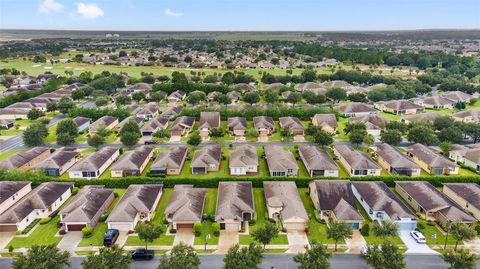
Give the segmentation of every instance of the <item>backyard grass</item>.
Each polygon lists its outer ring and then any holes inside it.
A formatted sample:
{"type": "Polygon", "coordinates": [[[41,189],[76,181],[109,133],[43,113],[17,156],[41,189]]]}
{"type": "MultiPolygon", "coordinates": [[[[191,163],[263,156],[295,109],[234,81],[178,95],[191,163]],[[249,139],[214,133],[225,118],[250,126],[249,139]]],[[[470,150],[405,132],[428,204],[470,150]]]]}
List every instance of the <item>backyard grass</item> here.
{"type": "Polygon", "coordinates": [[[348,140],[348,136],[345,134],[344,129],[346,126],[348,122],[348,119],[344,117],[339,117],[339,119],[337,123],[337,129],[339,133],[335,138],[336,140],[340,140],[340,141],[344,140],[348,140]]]}
{"type": "Polygon", "coordinates": [[[60,220],[60,216],[56,216],[49,222],[45,224],[39,224],[29,236],[25,237],[15,237],[9,242],[5,248],[7,250],[9,246],[13,246],[15,248],[29,248],[35,245],[52,245],[50,244],[57,245],[61,241],[62,237],[55,237],[55,235],[59,229],[57,226],[58,221],[60,220]]]}
{"type": "MultiPolygon", "coordinates": [[[[211,229],[214,222],[210,221],[203,222],[203,227],[202,232],[199,236],[195,236],[194,245],[203,245],[205,241],[204,240],[204,231],[206,235],[209,238],[206,240],[208,245],[218,245],[218,236],[215,236],[211,229]]],[[[210,188],[206,190],[205,206],[204,209],[204,213],[210,215],[210,216],[215,215],[216,209],[217,188],[210,188]]]]}
{"type": "Polygon", "coordinates": [[[389,113],[387,113],[383,111],[382,110],[379,114],[379,115],[384,117],[388,119],[388,120],[395,121],[399,121],[402,117],[402,116],[389,113]]]}

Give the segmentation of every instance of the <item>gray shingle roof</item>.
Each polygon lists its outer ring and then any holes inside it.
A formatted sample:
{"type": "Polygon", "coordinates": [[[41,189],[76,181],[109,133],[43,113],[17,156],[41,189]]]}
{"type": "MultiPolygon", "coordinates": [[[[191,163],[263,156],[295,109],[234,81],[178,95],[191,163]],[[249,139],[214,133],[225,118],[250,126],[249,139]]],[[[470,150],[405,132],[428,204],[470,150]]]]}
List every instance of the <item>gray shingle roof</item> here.
{"type": "Polygon", "coordinates": [[[139,170],[142,165],[149,156],[153,151],[154,150],[152,147],[148,146],[142,146],[132,151],[130,151],[122,155],[115,163],[112,167],[111,169],[112,171],[123,170],[139,170]]]}
{"type": "Polygon", "coordinates": [[[75,158],[80,154],[77,150],[76,148],[61,148],[63,149],[59,149],[46,159],[43,160],[43,161],[36,165],[36,168],[43,169],[58,169],[75,158]]]}
{"type": "Polygon", "coordinates": [[[466,200],[469,204],[474,206],[475,208],[480,209],[480,185],[473,183],[444,183],[443,185],[447,187],[459,196],[466,200]]]}
{"type": "Polygon", "coordinates": [[[207,167],[210,165],[208,164],[213,164],[220,165],[220,163],[222,159],[222,155],[221,148],[217,146],[212,145],[204,148],[195,152],[194,156],[192,159],[191,163],[191,167],[207,167]]]}
{"type": "Polygon", "coordinates": [[[109,116],[103,116],[96,121],[91,124],[88,130],[95,131],[97,130],[103,126],[105,127],[108,126],[117,120],[119,120],[115,117],[109,116]]]}
{"type": "Polygon", "coordinates": [[[88,222],[92,221],[94,217],[102,207],[110,196],[114,194],[114,189],[109,189],[102,186],[86,186],[81,189],[70,203],[63,209],[58,214],[63,215],[62,222],[88,222]]]}
{"type": "Polygon", "coordinates": [[[291,218],[297,218],[302,219],[306,221],[308,220],[308,216],[294,181],[264,181],[263,184],[265,197],[267,206],[274,207],[278,207],[277,202],[279,201],[281,205],[279,206],[282,208],[280,212],[282,220],[287,220],[291,218]]]}
{"type": "Polygon", "coordinates": [[[0,181],[0,204],[1,204],[11,197],[13,195],[28,185],[32,183],[28,181],[0,181]]]}
{"type": "Polygon", "coordinates": [[[388,163],[391,167],[396,168],[412,168],[419,169],[420,167],[406,156],[399,151],[395,148],[388,144],[384,143],[377,146],[378,150],[377,149],[376,154],[388,163]]]}
{"type": "Polygon", "coordinates": [[[164,129],[167,127],[168,123],[168,118],[162,117],[156,117],[148,122],[143,126],[141,127],[141,131],[144,132],[153,132],[159,129],[164,129]]]}
{"type": "Polygon", "coordinates": [[[78,127],[82,126],[83,125],[88,122],[91,122],[91,118],[81,117],[80,116],[73,119],[73,120],[77,126],[78,127]]]}
{"type": "Polygon", "coordinates": [[[194,188],[193,185],[175,185],[171,194],[170,199],[165,210],[164,214],[175,222],[201,222],[204,208],[206,190],[203,188],[194,188]]]}
{"type": "Polygon", "coordinates": [[[280,116],[279,121],[281,128],[287,129],[290,130],[299,129],[303,130],[304,128],[304,127],[300,120],[296,117],[281,117],[280,116]]]}
{"type": "Polygon", "coordinates": [[[232,117],[228,118],[228,124],[227,122],[228,129],[232,129],[233,131],[240,130],[247,130],[247,123],[246,118],[242,117],[232,117]]]}
{"type": "Polygon", "coordinates": [[[275,127],[272,117],[266,116],[257,116],[253,118],[254,128],[257,129],[274,129],[275,127]]]}
{"type": "Polygon", "coordinates": [[[167,151],[160,152],[153,163],[151,167],[153,169],[165,168],[166,169],[180,169],[182,164],[186,157],[187,153],[187,148],[185,147],[177,147],[167,151]]]}
{"type": "Polygon", "coordinates": [[[338,145],[334,147],[337,152],[341,155],[350,166],[353,169],[380,169],[378,165],[372,160],[371,160],[366,153],[353,150],[350,146],[346,145],[338,145]]]}
{"type": "Polygon", "coordinates": [[[310,169],[317,170],[340,170],[336,164],[333,159],[329,156],[327,152],[323,150],[316,146],[305,145],[299,147],[299,151],[303,157],[303,161],[307,163],[310,169]]]}
{"type": "Polygon", "coordinates": [[[215,220],[220,221],[224,219],[231,219],[242,220],[242,212],[254,212],[253,191],[252,187],[252,183],[247,181],[237,182],[230,181],[228,182],[220,182],[218,186],[218,191],[216,213],[215,220]]]}
{"type": "Polygon", "coordinates": [[[242,144],[230,153],[229,166],[230,168],[235,167],[244,167],[252,165],[258,166],[259,165],[258,156],[256,149],[254,146],[246,144],[242,144]]]}
{"type": "Polygon", "coordinates": [[[430,167],[435,167],[450,168],[457,167],[459,166],[455,163],[442,156],[426,146],[422,144],[417,143],[406,148],[406,151],[412,154],[424,162],[430,167]]]}
{"type": "Polygon", "coordinates": [[[49,151],[50,149],[46,147],[35,147],[26,152],[22,152],[12,156],[7,159],[0,162],[0,168],[17,168],[21,167],[27,163],[38,157],[38,156],[42,154],[46,151],[49,151]]]}
{"type": "Polygon", "coordinates": [[[334,128],[338,127],[337,126],[337,120],[335,114],[315,114],[313,118],[321,127],[326,126],[324,125],[334,128]]]}
{"type": "Polygon", "coordinates": [[[344,114],[349,113],[353,113],[372,112],[376,112],[376,110],[372,107],[366,104],[362,103],[358,103],[350,102],[352,103],[347,103],[339,105],[336,107],[344,114]]]}
{"type": "Polygon", "coordinates": [[[214,128],[219,128],[220,126],[220,113],[218,112],[201,112],[200,115],[200,123],[199,127],[200,129],[205,128],[209,129],[214,128]]]}
{"type": "Polygon", "coordinates": [[[270,145],[265,147],[265,152],[268,168],[271,171],[287,170],[288,169],[298,170],[298,165],[294,157],[292,152],[285,150],[279,146],[270,145]]]}
{"type": "Polygon", "coordinates": [[[118,148],[110,147],[106,147],[102,148],[98,151],[89,155],[85,158],[76,163],[70,170],[71,171],[95,171],[99,169],[104,163],[106,163],[115,152],[118,151],[118,148]]]}

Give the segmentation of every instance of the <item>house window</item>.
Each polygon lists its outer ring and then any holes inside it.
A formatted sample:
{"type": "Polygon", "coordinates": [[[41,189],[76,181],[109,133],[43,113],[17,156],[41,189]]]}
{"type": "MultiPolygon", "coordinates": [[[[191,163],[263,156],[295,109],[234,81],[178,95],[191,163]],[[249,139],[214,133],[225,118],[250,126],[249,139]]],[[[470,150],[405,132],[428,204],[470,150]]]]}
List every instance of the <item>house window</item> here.
{"type": "Polygon", "coordinates": [[[407,199],[409,200],[407,201],[412,201],[412,199],[409,195],[407,199]]]}
{"type": "Polygon", "coordinates": [[[466,208],[470,207],[469,206],[468,202],[467,204],[466,202],[466,208]]]}
{"type": "Polygon", "coordinates": [[[290,174],[294,173],[293,172],[293,169],[287,169],[287,173],[290,174]]]}

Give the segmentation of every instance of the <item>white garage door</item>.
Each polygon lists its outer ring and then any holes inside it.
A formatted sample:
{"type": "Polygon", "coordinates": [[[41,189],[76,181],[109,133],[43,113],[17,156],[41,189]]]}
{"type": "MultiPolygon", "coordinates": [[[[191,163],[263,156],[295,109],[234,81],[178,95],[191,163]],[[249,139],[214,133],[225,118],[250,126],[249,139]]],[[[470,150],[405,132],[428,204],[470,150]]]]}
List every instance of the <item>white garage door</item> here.
{"type": "Polygon", "coordinates": [[[416,222],[396,222],[398,226],[400,231],[411,231],[415,229],[416,227],[416,222]]]}
{"type": "Polygon", "coordinates": [[[240,229],[240,225],[237,223],[225,223],[225,230],[228,231],[239,231],[240,229]]]}
{"type": "Polygon", "coordinates": [[[128,223],[109,223],[109,228],[112,229],[118,229],[120,231],[127,232],[131,230],[133,230],[133,225],[128,223]]]}
{"type": "Polygon", "coordinates": [[[287,230],[288,231],[303,231],[305,230],[305,226],[304,223],[287,223],[286,222],[285,227],[287,230]]]}

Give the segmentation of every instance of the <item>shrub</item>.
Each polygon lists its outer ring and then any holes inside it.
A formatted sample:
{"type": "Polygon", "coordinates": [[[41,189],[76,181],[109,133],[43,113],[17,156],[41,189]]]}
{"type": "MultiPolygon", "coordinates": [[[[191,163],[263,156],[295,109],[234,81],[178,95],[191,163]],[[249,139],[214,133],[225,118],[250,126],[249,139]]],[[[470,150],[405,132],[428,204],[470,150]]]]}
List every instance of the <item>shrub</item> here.
{"type": "Polygon", "coordinates": [[[23,231],[21,230],[17,230],[15,234],[18,235],[22,235],[23,233],[23,231]]]}
{"type": "Polygon", "coordinates": [[[417,228],[421,230],[425,229],[426,227],[426,222],[424,221],[421,221],[417,222],[417,228]]]}
{"type": "Polygon", "coordinates": [[[8,250],[11,254],[14,250],[14,247],[11,245],[9,245],[8,250]]]}
{"type": "Polygon", "coordinates": [[[114,192],[114,198],[118,198],[119,195],[118,192],[114,192]]]}
{"type": "Polygon", "coordinates": [[[87,226],[87,227],[82,228],[82,234],[84,238],[87,238],[92,236],[93,235],[93,231],[92,228],[87,226]]]}
{"type": "Polygon", "coordinates": [[[62,228],[59,232],[60,235],[65,235],[66,233],[67,232],[63,229],[62,228]]]}
{"type": "Polygon", "coordinates": [[[219,235],[220,231],[220,224],[216,222],[212,224],[211,229],[214,235],[217,236],[219,235]]]}
{"type": "Polygon", "coordinates": [[[361,230],[360,231],[363,236],[367,236],[369,235],[369,231],[370,231],[369,225],[368,223],[364,223],[362,226],[361,230]]]}
{"type": "Polygon", "coordinates": [[[431,220],[427,220],[427,225],[429,226],[433,226],[436,224],[431,220]]]}
{"type": "Polygon", "coordinates": [[[76,195],[78,193],[79,189],[78,187],[74,187],[72,190],[72,195],[76,195]]]}
{"type": "Polygon", "coordinates": [[[42,219],[41,219],[39,223],[41,224],[39,225],[43,225],[49,223],[52,219],[51,217],[47,217],[42,219]]]}
{"type": "Polygon", "coordinates": [[[474,229],[476,230],[478,236],[479,234],[480,236],[480,222],[476,224],[474,229]]]}
{"type": "Polygon", "coordinates": [[[171,230],[170,228],[170,232],[171,234],[175,234],[177,231],[177,230],[172,228],[171,230]]]}
{"type": "Polygon", "coordinates": [[[100,222],[105,222],[108,217],[108,214],[104,213],[106,214],[102,214],[99,219],[100,222]]]}
{"type": "Polygon", "coordinates": [[[200,236],[202,231],[202,224],[200,222],[196,222],[194,225],[194,228],[193,226],[195,236],[200,236]]]}
{"type": "Polygon", "coordinates": [[[38,224],[40,220],[39,219],[35,219],[32,223],[27,226],[22,232],[21,230],[21,234],[27,234],[38,224]]]}

